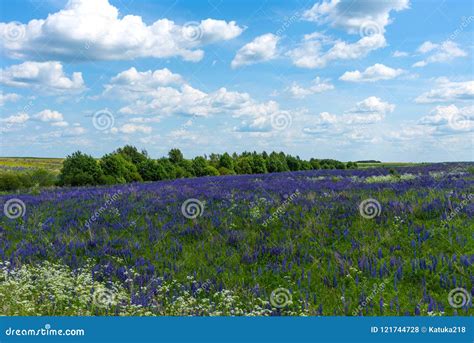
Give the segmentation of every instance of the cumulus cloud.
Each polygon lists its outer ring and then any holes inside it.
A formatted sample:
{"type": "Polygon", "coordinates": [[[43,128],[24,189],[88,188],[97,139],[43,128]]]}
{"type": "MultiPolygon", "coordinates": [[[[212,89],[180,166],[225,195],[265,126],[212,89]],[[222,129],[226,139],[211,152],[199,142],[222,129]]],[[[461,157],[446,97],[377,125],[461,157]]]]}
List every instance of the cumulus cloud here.
{"type": "Polygon", "coordinates": [[[47,19],[36,19],[24,24],[0,23],[0,31],[5,32],[14,29],[22,33],[20,38],[10,39],[8,34],[3,35],[0,42],[3,49],[13,58],[33,59],[39,56],[52,60],[78,61],[83,60],[126,60],[143,57],[165,58],[178,56],[188,61],[198,61],[202,59],[204,52],[198,47],[216,42],[230,40],[241,34],[243,28],[238,26],[234,21],[227,22],[223,20],[208,19],[181,25],[165,18],[156,21],[150,25],[145,24],[140,16],[132,15],[120,16],[117,8],[109,4],[108,0],[70,0],[64,9],[48,15],[47,19]]]}
{"type": "Polygon", "coordinates": [[[358,34],[361,38],[353,43],[340,40],[331,41],[319,33],[315,33],[304,36],[298,47],[290,50],[287,54],[296,66],[306,68],[323,68],[331,61],[363,58],[372,51],[386,46],[386,40],[384,36],[386,26],[391,23],[390,12],[395,11],[400,11],[408,8],[409,0],[367,0],[354,2],[350,0],[326,0],[316,3],[312,8],[303,13],[303,18],[309,21],[328,25],[335,28],[340,28],[351,34],[358,34]]]}
{"type": "Polygon", "coordinates": [[[423,93],[415,99],[415,102],[420,103],[446,102],[457,101],[461,101],[463,100],[470,101],[474,100],[474,81],[456,82],[452,82],[444,78],[438,79],[438,86],[430,91],[423,93]]]}
{"type": "Polygon", "coordinates": [[[327,80],[323,80],[319,78],[321,77],[316,77],[312,82],[311,86],[305,88],[301,86],[296,83],[294,83],[289,87],[284,90],[288,92],[295,98],[303,98],[310,95],[323,92],[334,89],[334,86],[327,80]]]}
{"type": "Polygon", "coordinates": [[[22,124],[28,121],[30,117],[29,116],[27,113],[20,113],[16,115],[12,115],[8,117],[0,119],[0,121],[9,124],[22,124]]]}
{"type": "Polygon", "coordinates": [[[70,78],[64,73],[62,64],[56,61],[44,62],[33,62],[29,61],[18,65],[13,65],[0,70],[0,83],[6,86],[22,88],[30,88],[44,93],[61,94],[82,92],[85,88],[84,82],[82,78],[82,73],[78,72],[74,72],[70,78]]]}
{"type": "Polygon", "coordinates": [[[8,132],[17,130],[23,127],[26,122],[30,119],[30,116],[26,113],[17,113],[19,114],[9,116],[5,118],[0,118],[0,123],[2,123],[2,125],[0,125],[0,133],[6,133],[8,132]]]}
{"type": "Polygon", "coordinates": [[[140,125],[127,123],[122,126],[118,128],[114,127],[111,130],[112,133],[117,133],[119,132],[127,134],[139,133],[148,134],[152,132],[152,127],[143,125],[140,125]]]}
{"type": "Polygon", "coordinates": [[[165,79],[172,79],[174,83],[167,86],[159,86],[160,83],[148,82],[157,71],[140,72],[133,69],[133,72],[124,74],[147,75],[142,82],[137,83],[135,77],[123,77],[123,72],[112,78],[101,95],[120,94],[118,98],[127,104],[119,109],[119,113],[136,116],[130,122],[140,124],[158,121],[165,116],[180,115],[207,117],[214,115],[229,115],[236,118],[242,118],[243,124],[238,130],[246,127],[256,131],[271,130],[271,119],[278,115],[288,115],[287,111],[281,109],[276,101],[260,102],[252,98],[248,93],[231,91],[223,87],[211,92],[206,92],[192,86],[183,80],[180,75],[167,71],[167,75],[173,76],[165,79]]]}
{"type": "Polygon", "coordinates": [[[377,64],[369,67],[362,72],[357,70],[345,72],[340,78],[340,80],[354,82],[373,82],[381,80],[387,80],[392,79],[402,74],[405,71],[402,69],[394,69],[386,66],[382,64],[377,64]]]}
{"type": "Polygon", "coordinates": [[[6,102],[14,102],[18,101],[21,97],[21,96],[15,93],[6,93],[6,94],[1,91],[0,92],[0,106],[4,106],[6,102]]]}
{"type": "Polygon", "coordinates": [[[333,27],[337,28],[341,28],[352,34],[358,34],[368,26],[372,26],[371,30],[379,31],[377,33],[383,33],[386,25],[391,24],[390,11],[400,11],[409,8],[409,0],[365,0],[361,1],[343,0],[325,0],[316,4],[311,8],[303,13],[303,18],[309,21],[315,22],[319,24],[328,24],[333,27]]]}
{"type": "Polygon", "coordinates": [[[402,57],[406,57],[410,55],[407,52],[395,50],[392,54],[393,57],[398,57],[396,58],[402,57]]]}
{"type": "Polygon", "coordinates": [[[328,112],[321,112],[314,122],[315,125],[311,127],[306,127],[303,131],[308,134],[335,133],[349,132],[350,131],[354,134],[354,126],[367,125],[378,123],[384,119],[386,114],[393,112],[395,108],[395,105],[382,101],[379,97],[371,96],[359,102],[352,108],[340,115],[336,115],[328,112]]]}
{"type": "Polygon", "coordinates": [[[134,66],[129,69],[121,72],[111,79],[109,84],[105,85],[104,95],[133,97],[134,95],[140,97],[142,92],[151,92],[155,90],[159,87],[171,85],[179,85],[184,83],[182,76],[178,74],[173,73],[166,68],[153,71],[150,70],[142,72],[137,71],[134,66]]]}
{"type": "Polygon", "coordinates": [[[241,48],[239,49],[231,63],[231,68],[236,68],[244,65],[248,65],[256,63],[273,59],[277,56],[277,46],[279,39],[279,37],[273,34],[269,33],[257,37],[251,42],[246,44],[241,48]]]}
{"type": "Polygon", "coordinates": [[[463,57],[467,56],[467,52],[461,49],[458,44],[450,40],[446,40],[440,44],[436,44],[429,41],[424,42],[417,50],[420,54],[428,54],[428,57],[413,64],[413,67],[423,67],[431,63],[441,62],[445,62],[450,61],[458,57],[463,57]]]}
{"type": "Polygon", "coordinates": [[[326,37],[319,34],[310,34],[305,36],[299,46],[291,50],[287,54],[292,60],[294,65],[305,68],[324,68],[330,61],[341,60],[357,59],[365,56],[372,51],[386,46],[386,42],[385,38],[381,33],[363,37],[359,40],[353,43],[348,43],[341,40],[337,40],[333,42],[326,37]],[[332,44],[331,48],[325,49],[328,44],[332,44]]]}
{"type": "Polygon", "coordinates": [[[60,122],[64,120],[63,115],[63,114],[57,111],[49,110],[50,109],[46,109],[42,111],[33,116],[34,118],[39,120],[43,122],[60,122]]]}
{"type": "Polygon", "coordinates": [[[422,117],[417,124],[435,127],[437,133],[440,133],[452,131],[470,131],[474,129],[474,105],[458,108],[456,105],[452,104],[448,106],[437,106],[431,111],[429,115],[422,117]]]}

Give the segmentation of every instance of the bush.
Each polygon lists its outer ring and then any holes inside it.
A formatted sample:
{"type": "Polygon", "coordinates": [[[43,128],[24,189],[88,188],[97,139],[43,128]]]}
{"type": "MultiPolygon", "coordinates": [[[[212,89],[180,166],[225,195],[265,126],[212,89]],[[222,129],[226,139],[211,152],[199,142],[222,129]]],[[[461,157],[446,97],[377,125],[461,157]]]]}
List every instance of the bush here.
{"type": "Polygon", "coordinates": [[[209,165],[210,166],[206,166],[205,171],[205,175],[210,176],[216,176],[220,175],[218,170],[214,167],[209,165]]]}
{"type": "Polygon", "coordinates": [[[137,170],[136,166],[130,161],[126,159],[120,154],[108,154],[103,156],[100,162],[101,167],[104,175],[108,175],[114,177],[117,181],[117,183],[123,183],[137,181],[144,181],[140,175],[137,170]]]}
{"type": "Polygon", "coordinates": [[[63,166],[60,173],[59,180],[60,185],[80,186],[85,185],[95,185],[100,183],[103,173],[101,167],[93,157],[78,151],[68,156],[63,162],[63,166]]]}
{"type": "Polygon", "coordinates": [[[0,175],[0,191],[13,191],[22,188],[22,182],[20,178],[13,172],[2,172],[0,175]]]}

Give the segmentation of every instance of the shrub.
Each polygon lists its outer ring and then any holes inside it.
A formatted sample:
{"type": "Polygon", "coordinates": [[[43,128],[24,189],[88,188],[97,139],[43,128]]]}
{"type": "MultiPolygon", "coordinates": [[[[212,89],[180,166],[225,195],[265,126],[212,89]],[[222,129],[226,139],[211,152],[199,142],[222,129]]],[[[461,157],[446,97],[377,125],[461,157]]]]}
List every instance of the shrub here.
{"type": "Polygon", "coordinates": [[[68,156],[63,162],[63,166],[60,173],[59,180],[59,185],[70,185],[74,186],[91,185],[99,184],[103,173],[101,167],[93,157],[78,151],[68,156]]]}
{"type": "Polygon", "coordinates": [[[126,159],[120,154],[108,154],[103,156],[100,162],[101,167],[104,174],[114,177],[117,181],[117,183],[121,183],[137,181],[142,181],[142,178],[138,172],[136,166],[130,161],[126,159]]]}

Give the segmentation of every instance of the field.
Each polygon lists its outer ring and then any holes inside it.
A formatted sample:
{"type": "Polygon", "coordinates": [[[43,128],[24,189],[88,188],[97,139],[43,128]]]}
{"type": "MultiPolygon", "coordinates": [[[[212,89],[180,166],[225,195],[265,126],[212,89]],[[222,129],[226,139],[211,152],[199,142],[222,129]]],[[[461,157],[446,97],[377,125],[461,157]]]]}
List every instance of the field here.
{"type": "Polygon", "coordinates": [[[2,195],[0,199],[4,212],[0,219],[0,257],[2,261],[0,279],[1,313],[5,315],[362,315],[472,315],[474,244],[473,164],[463,163],[384,168],[370,168],[359,170],[323,170],[251,175],[208,177],[102,187],[46,189],[37,195],[28,194],[2,195]]]}
{"type": "Polygon", "coordinates": [[[63,159],[59,158],[38,158],[16,157],[0,157],[0,170],[19,170],[36,169],[41,168],[53,172],[58,173],[62,165],[63,159]]]}

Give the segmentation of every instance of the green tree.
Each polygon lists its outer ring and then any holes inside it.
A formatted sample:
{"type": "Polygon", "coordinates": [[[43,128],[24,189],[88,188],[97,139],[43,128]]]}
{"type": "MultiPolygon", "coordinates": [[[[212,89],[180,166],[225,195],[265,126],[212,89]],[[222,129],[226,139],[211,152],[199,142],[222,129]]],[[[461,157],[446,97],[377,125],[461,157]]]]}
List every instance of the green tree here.
{"type": "Polygon", "coordinates": [[[163,166],[156,161],[151,159],[146,159],[139,164],[137,168],[139,173],[144,181],[156,181],[164,179],[165,171],[163,166]]]}
{"type": "Polygon", "coordinates": [[[210,165],[207,165],[205,169],[205,175],[210,176],[216,176],[220,175],[218,170],[214,167],[210,165]]]}
{"type": "Polygon", "coordinates": [[[252,158],[250,157],[241,157],[239,158],[238,159],[235,168],[236,173],[239,174],[251,174],[252,172],[252,158]]]}
{"type": "Polygon", "coordinates": [[[117,183],[123,183],[137,181],[142,181],[142,178],[138,172],[136,166],[132,162],[125,158],[120,154],[105,154],[101,159],[100,164],[104,175],[110,176],[114,177],[117,183]]]}
{"type": "Polygon", "coordinates": [[[92,156],[77,151],[70,155],[68,155],[64,161],[59,177],[59,185],[66,185],[77,186],[88,185],[95,185],[101,183],[101,179],[103,174],[101,167],[92,156]]]}
{"type": "Polygon", "coordinates": [[[130,161],[137,166],[142,162],[146,160],[147,160],[148,156],[147,152],[143,149],[140,153],[137,148],[133,146],[129,145],[125,145],[125,146],[116,150],[115,153],[121,155],[125,158],[130,161]]]}
{"type": "Polygon", "coordinates": [[[196,176],[205,176],[206,174],[206,172],[207,162],[205,158],[201,156],[197,156],[199,157],[195,157],[192,161],[192,164],[195,177],[196,176]]]}
{"type": "Polygon", "coordinates": [[[174,148],[176,149],[171,149],[168,154],[169,159],[172,163],[177,164],[178,164],[184,160],[184,157],[180,149],[174,148]]]}
{"type": "Polygon", "coordinates": [[[265,160],[261,155],[256,154],[252,156],[252,173],[256,174],[260,174],[267,173],[267,170],[265,160]]]}
{"type": "Polygon", "coordinates": [[[234,170],[234,165],[232,157],[227,153],[224,153],[220,158],[219,163],[219,167],[223,167],[226,168],[230,170],[234,170]]]}

